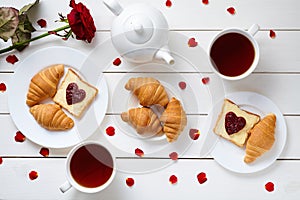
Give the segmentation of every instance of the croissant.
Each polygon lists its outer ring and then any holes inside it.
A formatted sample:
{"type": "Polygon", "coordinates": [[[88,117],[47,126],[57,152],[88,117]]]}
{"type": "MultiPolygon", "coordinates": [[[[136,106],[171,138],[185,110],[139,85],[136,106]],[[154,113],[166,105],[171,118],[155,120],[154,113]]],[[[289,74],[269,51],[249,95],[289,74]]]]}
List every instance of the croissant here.
{"type": "Polygon", "coordinates": [[[177,140],[178,137],[185,127],[187,123],[187,119],[186,114],[181,105],[180,101],[178,100],[174,97],[172,97],[165,110],[162,114],[160,118],[160,121],[164,123],[163,130],[167,138],[168,142],[172,142],[177,140]]]}
{"type": "Polygon", "coordinates": [[[275,139],[274,135],[275,131],[276,121],[276,115],[272,113],[270,113],[265,117],[257,124],[254,127],[250,132],[250,136],[247,142],[246,147],[246,154],[244,158],[244,162],[246,163],[250,163],[254,161],[260,156],[269,150],[270,150],[274,143],[275,139]]]}
{"type": "Polygon", "coordinates": [[[40,104],[34,106],[30,108],[30,112],[39,124],[43,127],[49,130],[64,130],[71,129],[74,125],[74,121],[64,113],[60,106],[56,104],[40,104]]]}
{"type": "Polygon", "coordinates": [[[140,104],[143,106],[149,107],[149,106],[157,104],[162,106],[165,107],[168,103],[169,99],[167,94],[164,88],[159,81],[153,78],[149,77],[139,77],[137,78],[130,78],[126,84],[125,89],[132,91],[136,95],[139,100],[140,104]]]}
{"type": "Polygon", "coordinates": [[[54,65],[47,68],[35,74],[31,80],[28,91],[27,96],[26,104],[31,107],[31,106],[35,105],[44,100],[55,95],[60,78],[63,76],[64,72],[64,65],[60,64],[56,65],[54,65]]]}
{"type": "Polygon", "coordinates": [[[143,107],[141,108],[134,108],[130,109],[126,112],[121,113],[121,117],[123,121],[128,123],[134,127],[139,134],[158,135],[162,133],[162,127],[159,120],[157,116],[150,108],[143,107]]]}

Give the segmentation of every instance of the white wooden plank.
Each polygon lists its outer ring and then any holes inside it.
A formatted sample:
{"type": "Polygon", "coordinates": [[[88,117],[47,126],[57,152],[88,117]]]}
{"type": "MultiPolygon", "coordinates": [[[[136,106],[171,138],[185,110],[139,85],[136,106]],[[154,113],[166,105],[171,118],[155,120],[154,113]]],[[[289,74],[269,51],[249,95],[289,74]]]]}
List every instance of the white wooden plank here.
{"type": "MultiPolygon", "coordinates": [[[[166,82],[166,87],[170,86],[173,91],[178,90],[178,83],[183,80],[191,87],[185,90],[172,93],[178,95],[184,101],[188,102],[191,97],[195,96],[198,102],[191,100],[195,103],[193,105],[197,104],[198,108],[190,106],[186,106],[187,113],[208,113],[215,100],[221,98],[226,93],[241,91],[250,91],[259,93],[268,97],[278,106],[283,114],[300,114],[300,96],[294,91],[298,91],[298,87],[300,79],[299,74],[271,74],[265,73],[253,74],[245,79],[237,81],[222,81],[212,74],[202,74],[184,73],[178,74],[174,73],[168,74],[160,73],[154,74],[148,73],[143,76],[153,76],[162,78],[163,81],[170,80],[170,83],[166,82]],[[211,78],[211,82],[204,86],[201,81],[202,77],[206,77],[206,76],[211,78]],[[172,84],[171,86],[167,84],[172,84]]],[[[106,73],[105,77],[107,81],[110,96],[108,112],[111,113],[119,113],[124,111],[124,104],[116,104],[115,102],[121,99],[112,99],[118,92],[127,98],[128,92],[124,89],[121,90],[122,86],[121,83],[126,83],[128,76],[139,76],[142,74],[136,73],[136,75],[132,73],[128,75],[121,73],[106,73]],[[116,106],[112,110],[111,103],[116,106]],[[120,80],[124,82],[119,83],[120,80]]],[[[6,92],[0,94],[0,102],[5,103],[0,106],[0,113],[9,113],[7,101],[7,94],[9,91],[9,86],[10,82],[8,81],[7,88],[8,88],[6,92]]],[[[0,80],[5,80],[2,82],[7,82],[12,75],[13,74],[0,74],[0,80]]]]}
{"type": "MultiPolygon", "coordinates": [[[[274,40],[269,37],[269,31],[259,31],[255,37],[259,43],[260,49],[260,60],[255,72],[299,72],[300,59],[297,53],[300,47],[300,43],[296,42],[300,36],[300,31],[276,31],[277,36],[274,40]]],[[[207,54],[209,44],[213,37],[219,31],[172,31],[170,34],[170,39],[169,43],[171,51],[172,52],[180,53],[178,58],[175,57],[176,61],[174,66],[171,67],[176,71],[181,72],[192,72],[196,70],[187,63],[182,60],[184,58],[193,63],[194,66],[197,66],[199,71],[204,72],[211,72],[208,62],[208,56],[204,58],[202,54],[207,54]],[[196,38],[198,44],[198,48],[188,48],[187,43],[188,39],[192,37],[196,38]]],[[[18,62],[13,65],[5,61],[6,56],[12,53],[18,57],[19,63],[32,53],[46,47],[55,46],[65,46],[77,49],[88,55],[94,53],[91,58],[101,61],[101,57],[105,56],[110,58],[112,63],[115,58],[112,53],[103,55],[95,53],[103,46],[103,43],[110,43],[110,32],[98,32],[95,37],[92,43],[88,44],[71,38],[66,42],[55,36],[50,36],[31,43],[29,47],[20,53],[15,51],[0,55],[0,72],[13,72],[18,65],[18,62]]],[[[105,66],[105,70],[108,72],[131,71],[134,67],[131,65],[126,65],[124,60],[121,65],[117,67],[112,65],[113,64],[105,66]]],[[[8,43],[0,42],[0,48],[10,45],[8,43]]],[[[36,35],[42,34],[40,32],[33,35],[36,35]]],[[[146,71],[151,71],[150,70],[144,69],[146,71]]],[[[107,52],[114,52],[112,50],[107,52]]]]}
{"type": "MultiPolygon", "coordinates": [[[[203,5],[200,0],[178,1],[173,0],[173,6],[169,8],[165,6],[165,1],[159,0],[145,0],[141,1],[131,0],[119,0],[120,4],[125,7],[138,2],[144,2],[157,8],[163,12],[167,19],[171,29],[182,29],[187,30],[200,29],[204,30],[221,29],[226,27],[235,26],[244,28],[248,28],[254,23],[258,23],[264,29],[300,29],[300,22],[292,19],[299,19],[300,15],[297,11],[300,7],[299,1],[295,0],[278,1],[268,0],[262,1],[258,0],[246,1],[210,1],[208,5],[203,5]],[[225,10],[229,7],[233,7],[237,10],[235,15],[231,15],[225,10]]],[[[54,23],[56,19],[58,19],[57,13],[62,13],[66,15],[70,12],[69,1],[64,1],[64,4],[59,0],[52,0],[50,1],[41,1],[39,5],[32,10],[31,18],[37,20],[44,17],[48,22],[47,29],[52,29],[58,27],[58,23],[54,23]],[[40,10],[47,10],[47,12],[40,12],[40,10]]],[[[86,0],[81,0],[90,10],[98,30],[109,30],[112,22],[115,17],[100,1],[86,0]]],[[[12,6],[19,8],[33,1],[24,0],[18,1],[2,0],[0,4],[7,6],[12,6]]]]}
{"type": "MultiPolygon", "coordinates": [[[[101,192],[94,194],[86,194],[79,192],[73,188],[63,195],[58,188],[65,180],[65,159],[24,159],[4,158],[3,163],[0,167],[1,185],[0,199],[107,199],[168,199],[180,199],[187,197],[194,199],[200,197],[206,199],[240,199],[242,195],[247,195],[246,199],[297,199],[300,194],[299,183],[300,175],[298,172],[300,165],[300,161],[278,161],[269,168],[261,172],[253,174],[240,174],[232,173],[221,167],[212,160],[179,160],[170,165],[153,172],[146,172],[139,174],[121,171],[119,170],[110,186],[101,192]],[[201,172],[205,172],[208,180],[203,184],[199,184],[196,177],[201,172]],[[28,173],[32,170],[38,171],[38,179],[31,181],[28,177],[28,173]],[[273,192],[267,192],[264,185],[269,181],[274,183],[275,189],[273,192]],[[136,181],[132,187],[128,187],[125,182],[127,177],[131,177],[136,181]],[[173,185],[169,182],[170,175],[176,175],[178,179],[177,183],[173,185]]],[[[117,167],[127,166],[130,168],[149,167],[164,164],[165,160],[155,159],[148,160],[140,159],[133,160],[123,159],[117,159],[117,167]]]]}
{"type": "MultiPolygon", "coordinates": [[[[135,157],[134,152],[135,148],[142,148],[146,157],[162,157],[167,158],[170,152],[179,152],[179,157],[188,158],[192,158],[207,157],[203,154],[199,155],[206,138],[206,116],[189,116],[188,119],[190,125],[180,136],[177,143],[170,145],[166,144],[164,140],[160,141],[154,141],[135,139],[126,132],[125,133],[127,125],[116,123],[116,119],[121,117],[119,116],[114,116],[110,115],[105,117],[98,131],[97,131],[89,138],[86,140],[91,140],[104,142],[115,155],[119,157],[135,157]],[[188,133],[189,128],[195,128],[200,130],[200,136],[198,140],[191,140],[188,133]],[[108,126],[113,126],[115,129],[115,136],[110,136],[106,135],[105,131],[108,126]]],[[[1,128],[0,141],[0,156],[11,156],[16,157],[20,156],[25,157],[27,156],[32,157],[43,157],[38,153],[42,147],[32,142],[28,138],[22,143],[17,143],[14,139],[16,132],[18,131],[9,115],[0,115],[1,128]]],[[[299,159],[300,155],[298,142],[300,138],[298,133],[300,121],[300,116],[285,116],[285,120],[287,125],[287,141],[284,150],[279,158],[288,159],[299,159]]],[[[49,149],[50,151],[49,157],[65,157],[70,149],[69,147],[65,149],[49,149]]]]}

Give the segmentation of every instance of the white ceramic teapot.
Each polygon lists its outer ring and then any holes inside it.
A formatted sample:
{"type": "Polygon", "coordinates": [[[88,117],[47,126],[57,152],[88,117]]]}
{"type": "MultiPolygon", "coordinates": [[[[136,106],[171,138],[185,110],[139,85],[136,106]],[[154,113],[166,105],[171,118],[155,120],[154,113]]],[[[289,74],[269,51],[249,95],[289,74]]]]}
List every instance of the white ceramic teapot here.
{"type": "Polygon", "coordinates": [[[103,3],[118,17],[112,22],[111,35],[112,42],[117,51],[126,59],[131,62],[138,63],[144,63],[149,62],[155,59],[163,60],[168,64],[174,64],[174,58],[170,54],[168,47],[168,24],[165,18],[161,12],[147,4],[139,3],[131,5],[123,9],[116,0],[103,0],[103,3]]]}

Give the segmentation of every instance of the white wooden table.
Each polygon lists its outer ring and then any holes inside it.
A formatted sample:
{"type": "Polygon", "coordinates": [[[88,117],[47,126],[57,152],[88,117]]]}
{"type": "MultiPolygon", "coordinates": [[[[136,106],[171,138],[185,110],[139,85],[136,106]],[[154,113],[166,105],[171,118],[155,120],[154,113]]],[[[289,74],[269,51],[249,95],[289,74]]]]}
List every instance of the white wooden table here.
{"type": "MultiPolygon", "coordinates": [[[[299,92],[300,78],[299,73],[300,59],[299,55],[300,43],[300,4],[298,0],[288,0],[284,1],[276,0],[254,0],[232,1],[210,0],[208,5],[204,5],[201,0],[172,0],[172,7],[165,7],[165,0],[120,0],[121,5],[125,7],[133,3],[144,2],[161,10],[169,22],[171,33],[183,35],[187,38],[194,37],[198,42],[198,46],[207,51],[210,39],[222,29],[230,27],[239,27],[246,30],[254,23],[260,24],[261,29],[255,37],[260,45],[261,55],[256,71],[247,78],[240,81],[230,82],[224,81],[224,89],[225,93],[240,91],[250,91],[259,93],[271,99],[279,108],[283,114],[287,125],[287,141],[283,152],[271,167],[257,173],[245,174],[235,173],[223,168],[210,156],[200,156],[201,135],[197,141],[190,141],[191,146],[175,162],[171,162],[168,153],[178,150],[179,145],[175,145],[164,151],[147,155],[147,150],[153,148],[149,145],[144,147],[145,154],[144,158],[139,158],[132,152],[125,152],[117,146],[118,142],[116,138],[122,133],[116,128],[115,138],[106,136],[105,129],[109,126],[115,126],[113,118],[117,113],[110,105],[99,130],[87,139],[104,142],[117,156],[117,165],[121,168],[110,186],[102,192],[94,194],[85,194],[72,189],[64,194],[60,192],[59,187],[66,179],[65,174],[65,159],[70,148],[60,149],[50,149],[50,157],[44,157],[38,153],[42,147],[27,139],[21,143],[16,142],[14,138],[18,130],[10,115],[7,96],[11,86],[9,81],[17,66],[8,63],[4,60],[8,54],[0,55],[0,83],[5,83],[7,87],[6,92],[0,92],[0,155],[4,161],[0,165],[0,199],[181,199],[185,198],[198,199],[299,199],[300,191],[300,147],[298,143],[300,139],[299,129],[300,119],[300,97],[299,92]],[[208,180],[203,184],[199,184],[196,177],[199,172],[205,172],[208,180]],[[267,182],[274,182],[275,188],[274,192],[269,192],[264,188],[267,182]],[[33,181],[29,179],[28,175],[31,170],[38,171],[38,178],[33,181]],[[128,187],[124,181],[129,177],[133,178],[136,182],[132,187],[128,187]],[[175,184],[171,185],[168,178],[172,175],[176,175],[179,181],[175,184]],[[232,15],[227,12],[228,7],[236,8],[236,14],[232,15]],[[269,33],[273,29],[277,35],[274,39],[270,38],[269,33]],[[138,173],[134,170],[149,169],[138,173]]],[[[92,52],[100,44],[109,40],[111,23],[115,16],[103,5],[101,1],[81,0],[90,10],[97,28],[96,36],[91,44],[86,43],[72,39],[65,41],[53,36],[31,43],[29,47],[22,52],[13,52],[21,61],[34,52],[46,47],[57,46],[64,46],[76,49],[87,55],[92,52]]],[[[51,30],[60,26],[55,20],[58,19],[57,13],[67,14],[70,10],[68,0],[41,0],[40,4],[34,8],[30,17],[38,31],[33,34],[38,35],[45,31],[37,25],[36,21],[42,18],[48,21],[46,30],[51,30]]],[[[104,70],[111,98],[116,85],[126,71],[131,69],[127,66],[121,66],[117,68],[112,66],[104,70]]],[[[199,112],[188,116],[188,120],[200,122],[199,131],[203,128],[209,109],[205,99],[199,112]]],[[[180,71],[181,76],[196,83],[195,77],[199,76],[183,66],[176,65],[176,70],[180,71]]],[[[12,6],[18,8],[32,2],[28,0],[1,0],[0,6],[12,6]]],[[[186,50],[188,54],[197,59],[197,53],[187,47],[186,43],[171,40],[172,48],[181,47],[186,50]]],[[[214,75],[208,66],[201,66],[200,73],[213,79],[214,75]]],[[[6,47],[9,43],[0,42],[0,48],[6,47]]],[[[169,72],[158,74],[170,76],[175,75],[169,72]]],[[[180,136],[184,138],[189,139],[188,136],[180,136]]],[[[186,108],[192,112],[193,108],[186,108]]],[[[132,146],[133,150],[138,146],[132,146]]]]}

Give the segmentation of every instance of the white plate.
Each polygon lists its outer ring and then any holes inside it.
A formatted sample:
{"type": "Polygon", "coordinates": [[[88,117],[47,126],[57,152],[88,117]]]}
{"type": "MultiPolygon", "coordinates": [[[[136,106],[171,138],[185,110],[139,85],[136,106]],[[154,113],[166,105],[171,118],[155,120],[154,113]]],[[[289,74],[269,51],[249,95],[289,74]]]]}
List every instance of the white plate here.
{"type": "MultiPolygon", "coordinates": [[[[245,148],[241,148],[220,137],[216,144],[211,153],[212,157],[222,166],[227,169],[234,172],[241,173],[252,173],[263,170],[271,165],[278,158],[282,151],[285,145],[286,141],[287,133],[286,124],[283,116],[279,109],[271,100],[264,96],[256,93],[250,92],[237,92],[226,95],[226,97],[236,103],[242,109],[255,113],[259,115],[263,118],[267,114],[271,112],[275,114],[277,118],[276,122],[275,137],[275,142],[270,150],[264,154],[251,164],[247,164],[243,161],[245,154],[245,148]]],[[[217,103],[209,114],[212,115],[212,126],[213,128],[215,124],[223,103],[223,99],[217,103]]],[[[215,134],[211,129],[210,133],[215,134]]]]}
{"type": "MultiPolygon", "coordinates": [[[[71,67],[78,71],[82,78],[89,82],[89,80],[85,78],[92,75],[83,73],[86,70],[81,70],[81,67],[86,58],[86,55],[76,50],[65,47],[50,47],[38,51],[32,54],[18,64],[18,67],[11,80],[11,87],[8,99],[10,113],[15,124],[20,131],[30,140],[40,145],[51,148],[63,148],[73,146],[92,135],[99,126],[105,115],[108,103],[108,91],[106,83],[104,79],[99,77],[94,78],[100,78],[97,84],[93,84],[98,87],[99,92],[95,100],[80,119],[75,118],[66,111],[64,112],[74,120],[75,126],[71,129],[67,131],[48,131],[40,126],[29,112],[29,108],[26,104],[26,97],[31,78],[37,73],[44,68],[54,64],[62,64],[66,65],[65,72],[66,73],[68,67],[71,67]]],[[[50,100],[46,102],[55,103],[50,100]]],[[[93,76],[98,76],[95,72],[93,76]]]]}

